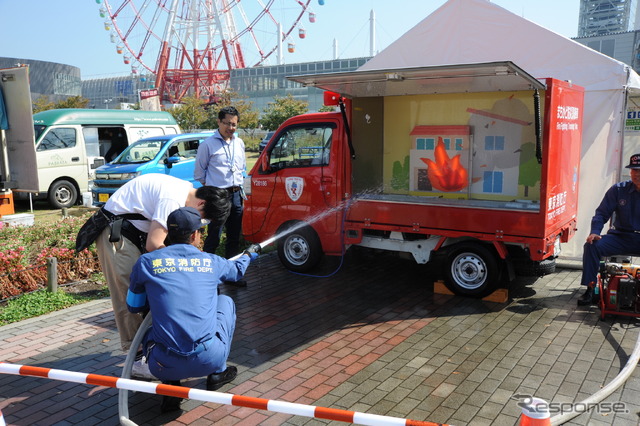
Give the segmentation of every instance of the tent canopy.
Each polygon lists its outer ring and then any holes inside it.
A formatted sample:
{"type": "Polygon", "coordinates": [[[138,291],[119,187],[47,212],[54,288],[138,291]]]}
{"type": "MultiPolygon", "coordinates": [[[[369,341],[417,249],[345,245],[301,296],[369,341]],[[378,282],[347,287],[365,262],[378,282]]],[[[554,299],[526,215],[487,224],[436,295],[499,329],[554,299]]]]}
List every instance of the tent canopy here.
{"type": "Polygon", "coordinates": [[[562,80],[569,80],[590,90],[608,90],[626,87],[640,91],[640,77],[624,63],[620,62],[532,22],[486,0],[450,0],[365,64],[358,70],[416,67],[451,64],[512,61],[537,78],[551,77],[562,80]]]}

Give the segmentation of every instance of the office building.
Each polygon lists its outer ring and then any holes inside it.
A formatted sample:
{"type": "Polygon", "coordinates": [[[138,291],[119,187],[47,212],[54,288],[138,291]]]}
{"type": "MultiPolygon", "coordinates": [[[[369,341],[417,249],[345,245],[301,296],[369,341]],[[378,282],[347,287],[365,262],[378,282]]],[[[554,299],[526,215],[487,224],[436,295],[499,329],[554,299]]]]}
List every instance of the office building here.
{"type": "Polygon", "coordinates": [[[579,20],[578,37],[598,36],[612,33],[632,31],[638,29],[640,24],[640,20],[638,16],[638,0],[581,0],[580,5],[579,20]]]}

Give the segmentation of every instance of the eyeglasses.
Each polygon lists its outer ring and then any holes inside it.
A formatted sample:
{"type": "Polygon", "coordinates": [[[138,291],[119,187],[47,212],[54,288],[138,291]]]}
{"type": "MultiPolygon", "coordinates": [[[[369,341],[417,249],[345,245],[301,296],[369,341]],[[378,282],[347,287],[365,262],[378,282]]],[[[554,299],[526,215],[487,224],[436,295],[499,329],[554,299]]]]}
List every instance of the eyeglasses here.
{"type": "Polygon", "coordinates": [[[226,122],[221,120],[220,123],[225,125],[226,126],[234,128],[237,128],[238,124],[239,123],[230,122],[226,122]]]}

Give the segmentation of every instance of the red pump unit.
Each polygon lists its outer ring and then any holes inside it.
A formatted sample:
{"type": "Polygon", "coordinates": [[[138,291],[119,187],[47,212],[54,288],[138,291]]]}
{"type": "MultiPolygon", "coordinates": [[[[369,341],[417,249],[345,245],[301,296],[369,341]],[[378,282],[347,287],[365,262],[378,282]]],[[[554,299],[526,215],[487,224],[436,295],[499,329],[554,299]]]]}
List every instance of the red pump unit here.
{"type": "Polygon", "coordinates": [[[600,295],[599,307],[601,312],[601,318],[604,319],[607,314],[640,317],[640,267],[635,265],[611,263],[607,263],[600,273],[598,283],[598,288],[600,295]]]}

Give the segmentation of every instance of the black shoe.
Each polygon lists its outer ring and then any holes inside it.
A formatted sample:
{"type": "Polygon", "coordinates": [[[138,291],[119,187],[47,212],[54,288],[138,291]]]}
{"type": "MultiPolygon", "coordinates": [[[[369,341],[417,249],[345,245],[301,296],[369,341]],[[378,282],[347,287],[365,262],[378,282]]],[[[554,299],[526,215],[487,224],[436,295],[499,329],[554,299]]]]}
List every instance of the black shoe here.
{"type": "Polygon", "coordinates": [[[577,305],[580,306],[584,306],[593,304],[593,300],[594,298],[593,293],[593,289],[592,287],[588,287],[586,291],[577,299],[577,305]]]}
{"type": "MultiPolygon", "coordinates": [[[[182,398],[168,396],[164,395],[161,405],[161,413],[165,413],[180,410],[180,405],[182,401],[182,398]]],[[[180,381],[163,381],[163,384],[178,386],[181,386],[180,381]]]]}
{"type": "Polygon", "coordinates": [[[246,287],[247,285],[247,284],[246,280],[241,280],[243,279],[236,281],[224,281],[223,284],[238,287],[246,287]]]}
{"type": "Polygon", "coordinates": [[[231,382],[236,378],[237,374],[237,368],[234,366],[230,366],[222,372],[210,374],[207,378],[207,390],[212,391],[218,390],[220,388],[225,384],[231,382]]]}

